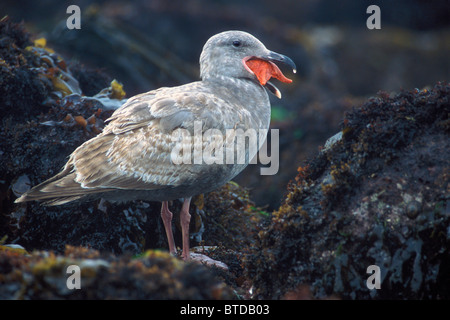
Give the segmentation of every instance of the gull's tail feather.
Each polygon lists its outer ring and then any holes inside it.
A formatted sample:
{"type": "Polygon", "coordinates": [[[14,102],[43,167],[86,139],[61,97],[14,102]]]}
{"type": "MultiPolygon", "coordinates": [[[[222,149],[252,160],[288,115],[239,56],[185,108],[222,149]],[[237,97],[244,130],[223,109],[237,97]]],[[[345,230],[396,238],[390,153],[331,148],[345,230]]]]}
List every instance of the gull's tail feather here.
{"type": "Polygon", "coordinates": [[[70,170],[73,168],[67,166],[60,173],[25,192],[22,196],[15,200],[15,203],[20,203],[30,201],[43,201],[43,204],[51,206],[64,204],[73,201],[78,200],[92,193],[101,193],[110,190],[108,189],[91,189],[82,187],[81,184],[75,181],[76,174],[70,170]]]}

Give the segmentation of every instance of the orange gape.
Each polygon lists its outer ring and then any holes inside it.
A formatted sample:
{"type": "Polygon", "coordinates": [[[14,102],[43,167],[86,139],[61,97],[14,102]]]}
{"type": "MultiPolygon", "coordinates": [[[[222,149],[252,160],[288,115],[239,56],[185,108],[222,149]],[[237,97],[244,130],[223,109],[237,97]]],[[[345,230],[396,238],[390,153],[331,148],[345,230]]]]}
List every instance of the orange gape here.
{"type": "Polygon", "coordinates": [[[256,58],[252,58],[245,62],[255,75],[261,84],[261,85],[265,85],[270,78],[274,78],[286,83],[291,83],[292,80],[284,76],[280,69],[274,63],[260,59],[256,58]]]}

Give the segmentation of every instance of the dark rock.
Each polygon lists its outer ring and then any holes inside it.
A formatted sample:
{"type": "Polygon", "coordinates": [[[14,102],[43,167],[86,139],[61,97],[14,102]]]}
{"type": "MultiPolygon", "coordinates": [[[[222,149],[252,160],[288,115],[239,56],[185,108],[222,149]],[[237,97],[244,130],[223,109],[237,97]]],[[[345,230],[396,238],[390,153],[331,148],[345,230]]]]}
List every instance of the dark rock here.
{"type": "Polygon", "coordinates": [[[300,169],[298,176],[289,184],[287,197],[280,209],[274,212],[270,225],[259,233],[258,245],[247,259],[248,277],[253,279],[257,298],[279,298],[303,285],[309,285],[315,298],[334,295],[347,299],[449,299],[450,247],[449,161],[448,152],[450,147],[448,115],[450,111],[449,95],[450,87],[449,83],[440,83],[430,90],[403,92],[393,97],[383,93],[347,114],[342,125],[343,137],[300,169]],[[367,269],[371,265],[378,265],[381,270],[381,290],[369,290],[366,285],[367,269]]]}
{"type": "Polygon", "coordinates": [[[38,62],[35,56],[30,51],[24,50],[27,46],[31,45],[30,36],[24,29],[23,24],[12,23],[6,15],[0,21],[0,33],[1,37],[0,44],[0,111],[3,114],[13,114],[17,115],[26,113],[35,115],[44,110],[42,103],[48,94],[50,85],[45,79],[40,79],[37,72],[38,62]]]}
{"type": "Polygon", "coordinates": [[[5,246],[0,246],[0,272],[1,276],[0,299],[135,299],[230,299],[234,297],[232,291],[208,271],[206,267],[194,262],[188,263],[183,262],[167,253],[158,251],[147,251],[139,257],[124,255],[118,257],[101,253],[95,250],[78,247],[67,246],[63,255],[45,251],[36,251],[30,254],[19,253],[5,246]],[[78,266],[80,270],[80,290],[67,287],[68,279],[73,273],[68,266],[78,266]]]}

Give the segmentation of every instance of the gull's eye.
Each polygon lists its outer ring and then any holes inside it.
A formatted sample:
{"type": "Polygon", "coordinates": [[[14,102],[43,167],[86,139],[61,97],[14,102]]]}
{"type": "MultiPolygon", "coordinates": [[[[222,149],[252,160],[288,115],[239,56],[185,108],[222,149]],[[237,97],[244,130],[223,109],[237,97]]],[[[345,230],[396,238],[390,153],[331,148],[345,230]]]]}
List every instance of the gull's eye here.
{"type": "Polygon", "coordinates": [[[233,46],[236,47],[240,47],[241,46],[241,42],[238,40],[234,40],[232,43],[233,46]]]}

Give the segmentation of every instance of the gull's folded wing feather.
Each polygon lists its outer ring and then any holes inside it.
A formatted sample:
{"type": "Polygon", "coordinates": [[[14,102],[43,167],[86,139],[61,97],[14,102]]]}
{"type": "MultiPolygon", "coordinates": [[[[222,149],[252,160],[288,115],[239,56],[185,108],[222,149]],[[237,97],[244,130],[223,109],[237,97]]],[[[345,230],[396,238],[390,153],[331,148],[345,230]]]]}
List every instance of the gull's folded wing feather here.
{"type": "Polygon", "coordinates": [[[73,152],[62,172],[25,193],[17,202],[32,200],[47,199],[49,204],[61,204],[94,193],[102,193],[119,189],[130,190],[149,190],[169,188],[194,182],[202,172],[203,168],[189,164],[175,164],[172,160],[172,152],[179,141],[173,141],[173,132],[178,128],[186,129],[190,134],[194,134],[194,121],[202,119],[202,132],[208,129],[224,130],[228,123],[230,127],[236,126],[243,117],[238,114],[224,122],[224,115],[226,103],[206,90],[202,90],[202,82],[195,82],[188,85],[171,88],[163,88],[136,96],[130,99],[111,116],[108,124],[100,135],[84,143],[73,152]]]}

